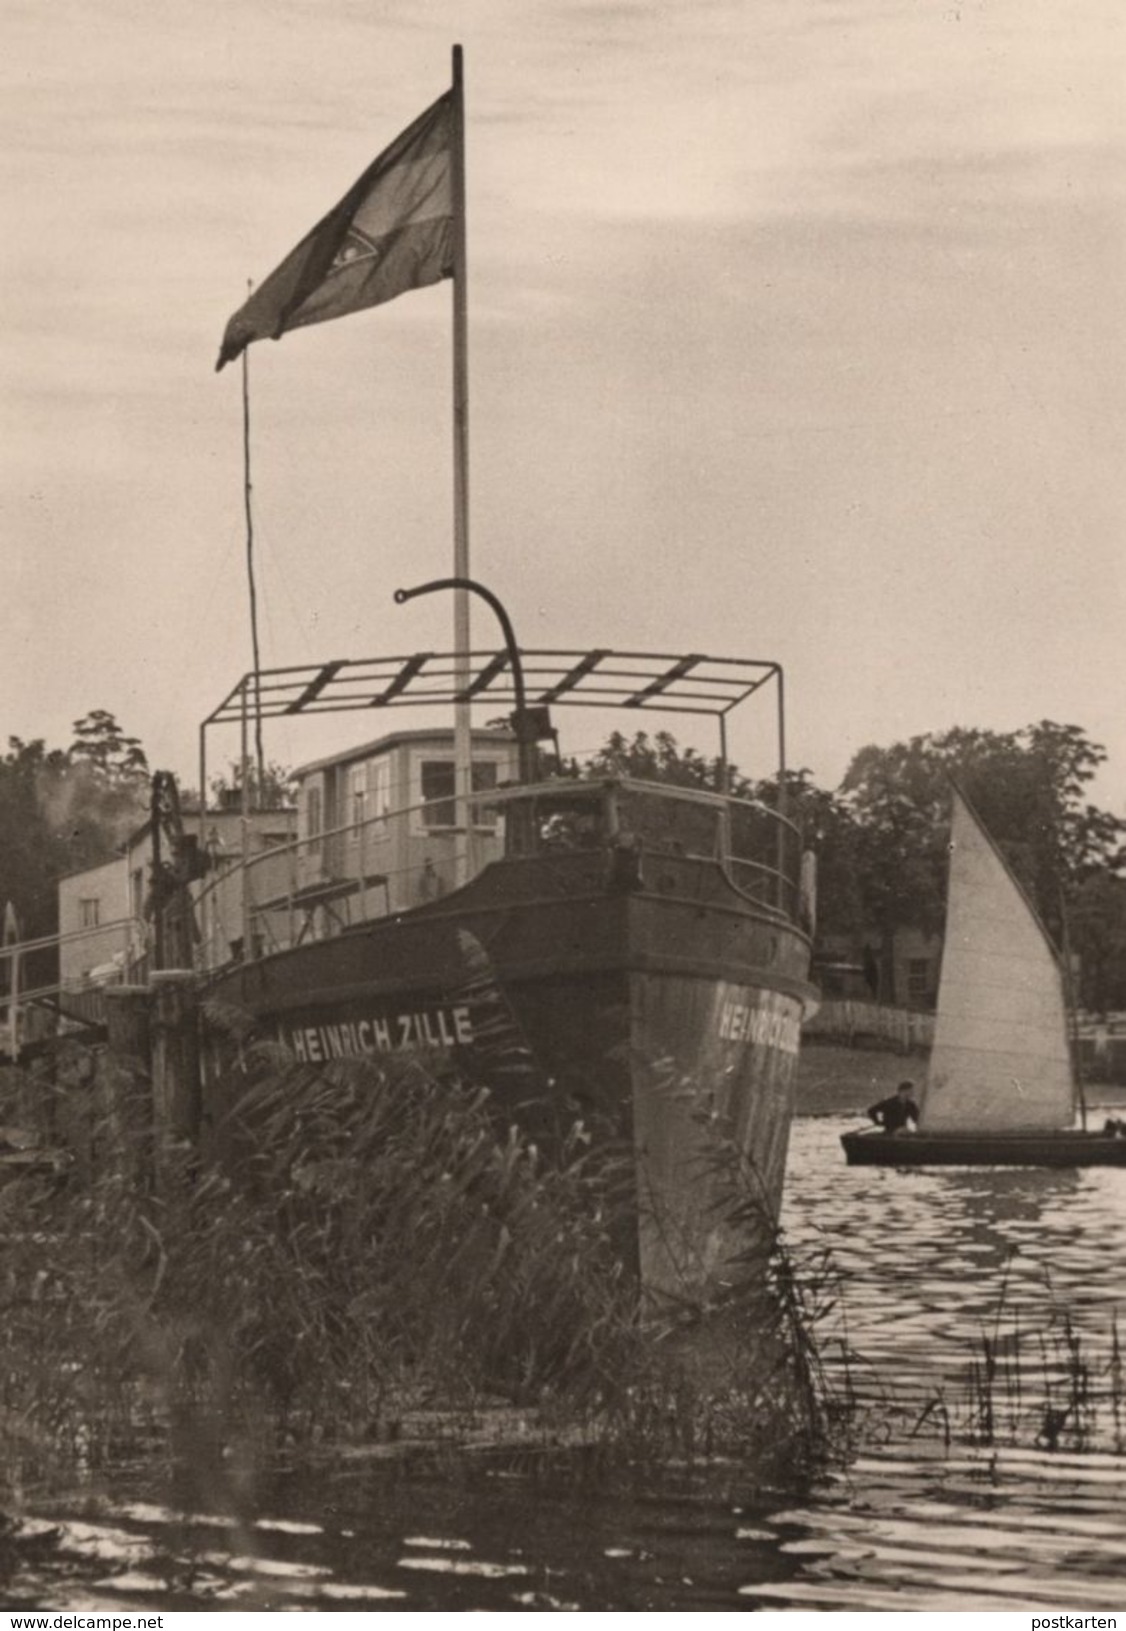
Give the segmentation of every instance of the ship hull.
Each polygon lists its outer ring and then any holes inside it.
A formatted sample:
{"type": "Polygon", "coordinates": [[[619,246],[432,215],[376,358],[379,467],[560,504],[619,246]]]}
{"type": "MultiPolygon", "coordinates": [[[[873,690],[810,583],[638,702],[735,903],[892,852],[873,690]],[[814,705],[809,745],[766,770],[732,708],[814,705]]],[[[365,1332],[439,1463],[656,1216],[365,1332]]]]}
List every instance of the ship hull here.
{"type": "Polygon", "coordinates": [[[1089,1132],[942,1134],[912,1133],[890,1136],[878,1131],[843,1134],[841,1142],[849,1165],[877,1165],[901,1168],[939,1166],[1024,1166],[1062,1168],[1089,1166],[1126,1166],[1126,1139],[1089,1132]]]}
{"type": "Polygon", "coordinates": [[[784,1175],[803,1002],[809,999],[807,937],[779,917],[756,910],[731,889],[720,867],[698,862],[665,870],[662,891],[607,889],[603,871],[577,857],[571,867],[498,864],[447,899],[351,933],[238,966],[212,987],[212,1010],[241,1009],[306,1065],[426,1050],[452,1062],[460,1078],[487,1084],[499,1108],[547,1146],[559,1145],[578,1121],[598,1141],[619,1141],[632,1152],[635,1218],[622,1254],[645,1288],[673,1296],[694,1294],[730,1276],[733,1255],[772,1240],[784,1175]]]}

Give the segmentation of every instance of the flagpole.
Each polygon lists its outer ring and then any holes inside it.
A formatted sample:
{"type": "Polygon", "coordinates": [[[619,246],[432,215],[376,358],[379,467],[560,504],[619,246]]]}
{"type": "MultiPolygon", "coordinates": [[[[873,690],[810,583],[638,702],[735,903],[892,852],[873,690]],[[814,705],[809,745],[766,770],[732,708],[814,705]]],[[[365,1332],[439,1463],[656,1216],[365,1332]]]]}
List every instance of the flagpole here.
{"type": "MultiPolygon", "coordinates": [[[[249,348],[242,351],[243,458],[245,525],[250,624],[255,690],[255,704],[254,723],[258,781],[256,790],[257,800],[261,801],[264,778],[264,762],[261,707],[260,656],[254,552],[254,533],[252,495],[249,374],[249,348]]],[[[248,279],[248,294],[253,291],[253,283],[248,279]]],[[[242,767],[244,777],[248,773],[245,762],[242,767]]]]}
{"type": "MultiPolygon", "coordinates": [[[[468,448],[468,376],[467,259],[464,102],[462,46],[452,46],[453,121],[451,160],[453,251],[453,396],[454,478],[454,578],[469,579],[468,448]]],[[[467,695],[469,680],[470,625],[469,592],[461,587],[455,592],[454,609],[455,682],[460,699],[455,705],[455,824],[464,836],[457,853],[457,883],[466,882],[471,872],[472,823],[471,819],[472,767],[471,711],[467,695]]]]}

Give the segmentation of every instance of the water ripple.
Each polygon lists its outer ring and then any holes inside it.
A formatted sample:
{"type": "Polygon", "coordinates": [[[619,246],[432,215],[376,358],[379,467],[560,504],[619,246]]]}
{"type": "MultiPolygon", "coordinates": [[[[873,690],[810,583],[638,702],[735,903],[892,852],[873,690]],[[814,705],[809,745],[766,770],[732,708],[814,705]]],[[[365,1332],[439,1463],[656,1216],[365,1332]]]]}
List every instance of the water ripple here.
{"type": "Polygon", "coordinates": [[[25,1524],[36,1557],[54,1554],[19,1583],[19,1605],[105,1614],[169,1609],[666,1610],[790,1609],[963,1612],[1041,1607],[1102,1610],[1119,1600],[1126,1571],[1126,1400],[1115,1414],[1115,1322],[1126,1295],[1126,1171],[961,1170],[910,1172],[846,1167],[837,1138],[848,1122],[813,1117],[795,1126],[784,1216],[785,1235],[811,1297],[838,1303],[817,1325],[831,1380],[852,1392],[865,1414],[867,1448],[808,1487],[772,1495],[759,1487],[754,1468],[674,1475],[621,1490],[573,1483],[566,1470],[477,1465],[453,1479],[432,1473],[400,1475],[385,1465],[279,1476],[242,1520],[206,1511],[178,1512],[150,1498],[151,1488],[25,1524]],[[824,1280],[824,1247],[829,1247],[836,1279],[824,1280]]]}

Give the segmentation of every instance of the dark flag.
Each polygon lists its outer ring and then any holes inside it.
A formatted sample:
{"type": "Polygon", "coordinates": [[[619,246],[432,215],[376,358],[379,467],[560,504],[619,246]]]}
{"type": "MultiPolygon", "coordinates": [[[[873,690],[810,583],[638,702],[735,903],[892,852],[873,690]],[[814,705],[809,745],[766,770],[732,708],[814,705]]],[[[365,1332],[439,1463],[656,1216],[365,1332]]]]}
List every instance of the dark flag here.
{"type": "Polygon", "coordinates": [[[276,339],[291,329],[335,318],[391,300],[398,295],[454,275],[452,157],[455,107],[453,90],[434,103],[373,162],[346,195],[280,264],[227,323],[216,369],[237,358],[251,341],[267,337],[276,339]]]}

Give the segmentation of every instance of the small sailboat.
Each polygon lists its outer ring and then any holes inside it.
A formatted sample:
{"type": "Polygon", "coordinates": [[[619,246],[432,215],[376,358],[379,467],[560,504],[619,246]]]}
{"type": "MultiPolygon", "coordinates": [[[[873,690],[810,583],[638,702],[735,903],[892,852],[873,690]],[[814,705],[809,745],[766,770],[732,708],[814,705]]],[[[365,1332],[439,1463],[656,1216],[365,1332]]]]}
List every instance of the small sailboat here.
{"type": "Polygon", "coordinates": [[[1058,1167],[1126,1164],[1126,1138],[1086,1131],[1070,1042],[1064,969],[1043,925],[997,846],[961,791],[954,786],[946,926],[933,1047],[916,1132],[853,1131],[841,1137],[848,1163],[905,1166],[956,1165],[1008,1165],[1058,1167]]]}

